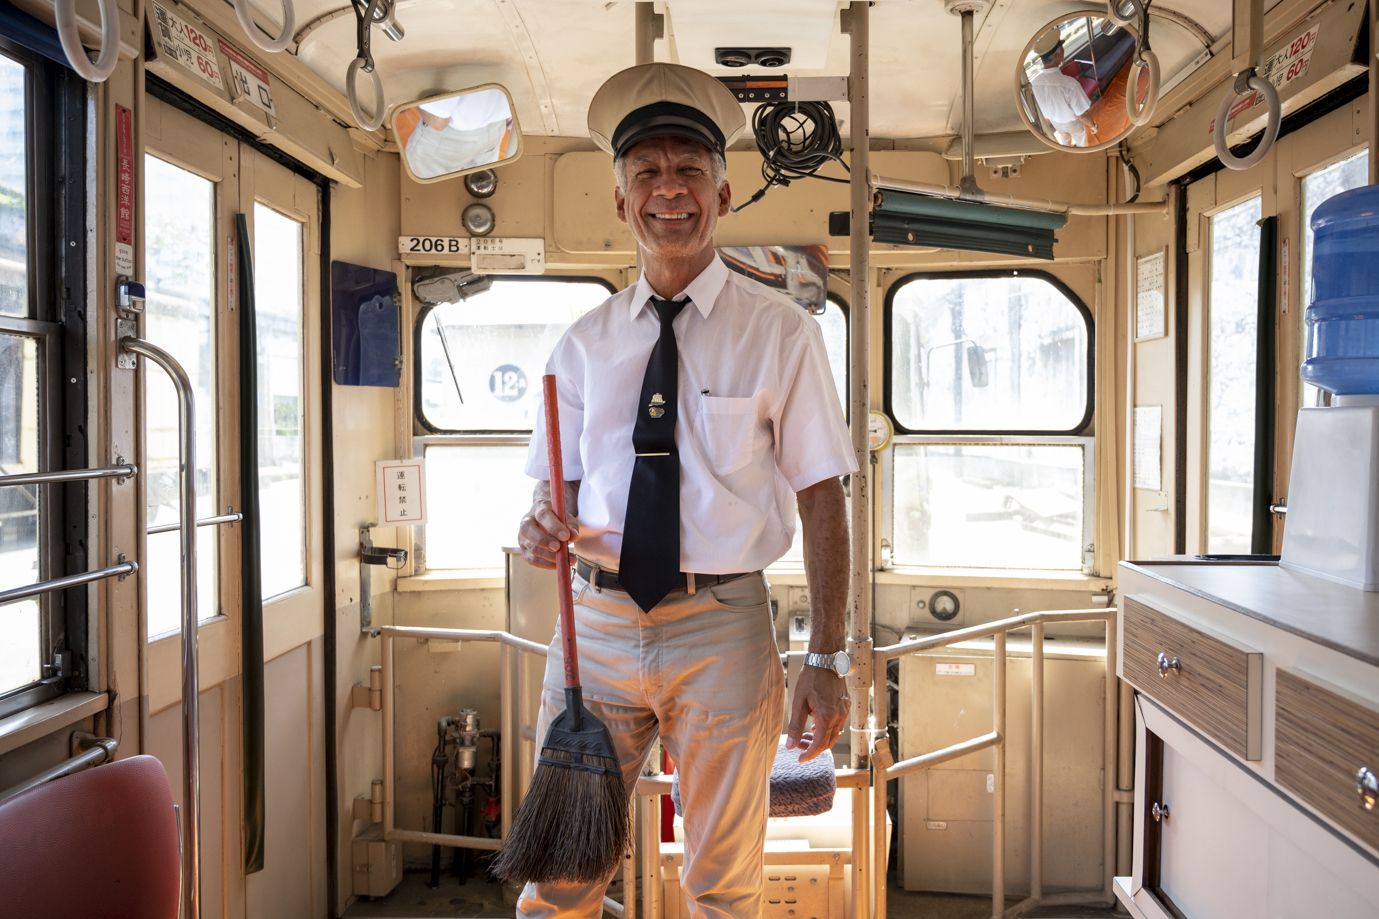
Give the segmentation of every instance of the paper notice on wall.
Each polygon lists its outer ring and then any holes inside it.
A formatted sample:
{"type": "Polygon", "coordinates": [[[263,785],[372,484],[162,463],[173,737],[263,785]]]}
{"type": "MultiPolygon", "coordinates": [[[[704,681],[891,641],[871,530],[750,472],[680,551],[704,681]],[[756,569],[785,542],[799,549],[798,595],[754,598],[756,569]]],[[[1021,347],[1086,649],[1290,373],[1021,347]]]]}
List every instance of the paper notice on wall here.
{"type": "Polygon", "coordinates": [[[154,24],[153,37],[160,55],[174,61],[203,81],[223,92],[224,87],[215,49],[209,35],[157,3],[152,2],[154,24]]]}
{"type": "Polygon", "coordinates": [[[132,113],[130,109],[116,104],[116,206],[115,213],[116,231],[114,251],[116,275],[133,276],[135,270],[133,238],[134,191],[133,132],[132,113]]]}
{"type": "Polygon", "coordinates": [[[422,524],[426,523],[425,500],[424,467],[420,459],[386,460],[376,462],[380,526],[392,526],[422,524]]]}
{"type": "Polygon", "coordinates": [[[1162,490],[1161,454],[1162,428],[1162,406],[1135,406],[1134,411],[1133,448],[1134,488],[1156,491],[1162,490]]]}
{"type": "Polygon", "coordinates": [[[241,101],[259,109],[271,117],[276,117],[270,74],[249,56],[223,39],[218,39],[218,47],[225,57],[229,74],[229,86],[232,99],[237,102],[241,101]]]}
{"type": "Polygon", "coordinates": [[[1161,337],[1166,334],[1165,311],[1165,253],[1161,251],[1150,255],[1139,257],[1136,261],[1136,330],[1135,337],[1137,341],[1161,337]]]}

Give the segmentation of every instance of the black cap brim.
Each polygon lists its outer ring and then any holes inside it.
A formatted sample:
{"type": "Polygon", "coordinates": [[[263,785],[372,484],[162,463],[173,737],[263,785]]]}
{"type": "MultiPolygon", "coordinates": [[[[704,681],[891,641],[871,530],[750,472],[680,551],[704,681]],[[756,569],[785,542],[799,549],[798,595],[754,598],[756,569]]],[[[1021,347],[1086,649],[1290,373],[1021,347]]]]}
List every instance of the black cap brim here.
{"type": "Polygon", "coordinates": [[[628,114],[619,124],[612,138],[614,157],[620,157],[633,145],[643,140],[661,136],[678,136],[700,143],[716,154],[724,155],[726,145],[721,129],[706,114],[692,107],[672,102],[663,101],[642,107],[628,114]]]}

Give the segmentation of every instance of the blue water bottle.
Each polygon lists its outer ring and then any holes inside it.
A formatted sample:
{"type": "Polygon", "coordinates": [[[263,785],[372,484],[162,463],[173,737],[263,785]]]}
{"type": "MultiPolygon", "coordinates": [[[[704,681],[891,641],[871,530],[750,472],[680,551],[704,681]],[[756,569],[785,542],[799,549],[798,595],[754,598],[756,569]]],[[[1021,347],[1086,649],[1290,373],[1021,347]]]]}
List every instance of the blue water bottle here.
{"type": "Polygon", "coordinates": [[[1312,270],[1313,300],[1305,312],[1306,344],[1301,372],[1302,379],[1336,395],[1379,394],[1379,184],[1340,193],[1317,206],[1311,221],[1314,243],[1312,270]]]}

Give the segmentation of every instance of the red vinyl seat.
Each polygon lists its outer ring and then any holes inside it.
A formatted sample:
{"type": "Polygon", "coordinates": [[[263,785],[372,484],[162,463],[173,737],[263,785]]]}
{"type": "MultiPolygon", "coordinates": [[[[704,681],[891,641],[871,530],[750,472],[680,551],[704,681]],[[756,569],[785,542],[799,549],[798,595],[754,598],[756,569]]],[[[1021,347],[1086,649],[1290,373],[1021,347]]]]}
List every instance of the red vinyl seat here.
{"type": "Polygon", "coordinates": [[[180,859],[176,819],[167,775],[159,759],[141,754],[55,780],[0,803],[0,917],[22,919],[177,919],[180,895],[180,859]]]}

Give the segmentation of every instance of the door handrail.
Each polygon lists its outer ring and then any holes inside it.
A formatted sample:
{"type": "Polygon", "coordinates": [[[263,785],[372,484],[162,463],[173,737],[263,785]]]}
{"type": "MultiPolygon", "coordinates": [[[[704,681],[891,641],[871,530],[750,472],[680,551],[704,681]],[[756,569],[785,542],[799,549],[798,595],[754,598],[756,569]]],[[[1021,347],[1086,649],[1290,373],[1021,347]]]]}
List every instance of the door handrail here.
{"type": "MultiPolygon", "coordinates": [[[[889,661],[982,638],[992,639],[992,730],[937,750],[931,750],[895,763],[885,737],[878,738],[873,749],[874,790],[876,811],[873,846],[879,853],[884,847],[884,818],[887,782],[987,748],[993,749],[994,767],[991,771],[993,812],[992,835],[992,918],[1021,915],[1036,906],[1086,902],[1091,897],[1113,903],[1112,876],[1115,862],[1114,813],[1114,783],[1109,777],[1103,784],[1103,885],[1098,891],[1043,892],[1042,845],[1044,725],[1044,657],[1045,625],[1101,622],[1104,626],[1106,690],[1103,713],[1103,752],[1106,775],[1111,776],[1115,757],[1117,661],[1117,608],[1109,607],[1031,612],[968,627],[908,640],[874,649],[874,670],[884,674],[889,661]],[[1005,903],[1006,744],[1008,740],[1006,686],[1007,639],[1011,631],[1031,629],[1030,817],[1028,846],[1030,895],[1007,910],[1005,903]]],[[[875,915],[885,915],[886,890],[883,873],[874,878],[875,915]]],[[[889,725],[891,715],[889,699],[877,693],[878,722],[889,725]]]]}
{"type": "Polygon", "coordinates": [[[182,625],[181,629],[182,675],[181,706],[184,771],[183,822],[182,919],[200,919],[199,737],[197,569],[196,546],[195,429],[194,394],[188,373],[170,353],[151,343],[133,336],[120,337],[120,350],[144,357],[161,367],[168,375],[177,393],[179,410],[180,496],[180,525],[182,625]]]}
{"type": "MultiPolygon", "coordinates": [[[[196,527],[215,526],[243,521],[244,513],[236,512],[231,512],[226,514],[204,518],[196,521],[196,527]]],[[[180,530],[181,523],[170,523],[149,527],[146,531],[147,536],[180,530]]]]}
{"type": "Polygon", "coordinates": [[[133,464],[120,464],[112,467],[72,470],[62,470],[28,473],[17,473],[0,475],[0,487],[77,482],[105,478],[124,479],[138,474],[138,467],[133,464]]]}
{"type": "Polygon", "coordinates": [[[136,561],[126,560],[115,565],[104,568],[47,580],[15,588],[0,591],[0,605],[45,593],[61,590],[116,576],[121,578],[138,571],[140,565],[136,561]]]}

